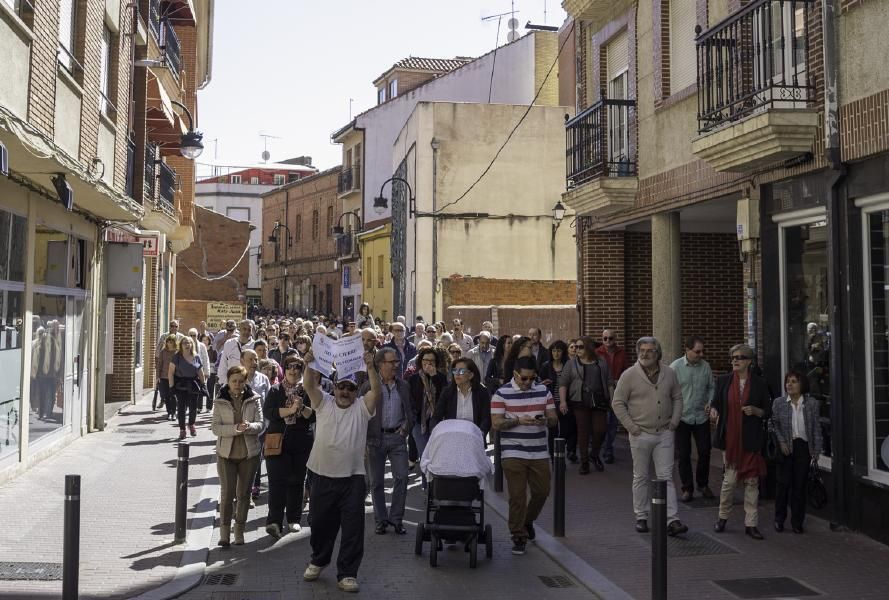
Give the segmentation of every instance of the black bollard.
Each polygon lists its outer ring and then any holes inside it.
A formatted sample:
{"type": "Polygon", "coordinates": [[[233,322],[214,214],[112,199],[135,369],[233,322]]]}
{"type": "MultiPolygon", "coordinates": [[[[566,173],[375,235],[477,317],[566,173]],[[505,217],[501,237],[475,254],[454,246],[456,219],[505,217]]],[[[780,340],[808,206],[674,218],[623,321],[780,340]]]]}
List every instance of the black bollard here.
{"type": "Polygon", "coordinates": [[[555,470],[554,481],[555,490],[554,497],[554,537],[564,537],[565,533],[565,508],[566,466],[565,462],[566,450],[566,440],[563,438],[554,438],[554,466],[555,470]]]}
{"type": "Polygon", "coordinates": [[[62,596],[63,600],[76,600],[78,596],[79,572],[80,505],[81,479],[79,475],[65,475],[65,482],[63,560],[63,591],[62,596]]]}
{"type": "Polygon", "coordinates": [[[188,478],[189,444],[180,442],[178,446],[177,475],[175,518],[175,528],[174,543],[181,543],[185,542],[187,533],[186,528],[187,504],[188,478]]]}
{"type": "Polygon", "coordinates": [[[494,431],[494,469],[495,467],[494,476],[494,492],[503,492],[503,476],[501,458],[501,444],[499,431],[494,431]]]}
{"type": "Polygon", "coordinates": [[[667,482],[663,480],[654,480],[654,493],[651,500],[652,572],[652,591],[651,596],[653,600],[667,600],[667,482]]]}

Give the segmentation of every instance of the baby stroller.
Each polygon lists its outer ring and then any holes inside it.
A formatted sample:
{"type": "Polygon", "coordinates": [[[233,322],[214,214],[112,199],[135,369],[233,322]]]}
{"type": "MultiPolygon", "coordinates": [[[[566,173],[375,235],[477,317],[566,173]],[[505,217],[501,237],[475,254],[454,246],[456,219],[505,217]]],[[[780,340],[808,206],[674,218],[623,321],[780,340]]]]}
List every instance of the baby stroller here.
{"type": "Polygon", "coordinates": [[[430,566],[437,567],[438,553],[446,542],[463,544],[469,554],[470,569],[477,566],[478,543],[484,543],[487,558],[493,556],[493,535],[491,525],[485,524],[484,509],[484,492],[481,485],[482,477],[492,471],[492,466],[484,451],[484,441],[480,430],[472,422],[454,419],[441,422],[434,429],[421,460],[421,468],[428,478],[425,522],[418,524],[415,545],[415,553],[421,556],[424,541],[430,542],[430,566]]]}

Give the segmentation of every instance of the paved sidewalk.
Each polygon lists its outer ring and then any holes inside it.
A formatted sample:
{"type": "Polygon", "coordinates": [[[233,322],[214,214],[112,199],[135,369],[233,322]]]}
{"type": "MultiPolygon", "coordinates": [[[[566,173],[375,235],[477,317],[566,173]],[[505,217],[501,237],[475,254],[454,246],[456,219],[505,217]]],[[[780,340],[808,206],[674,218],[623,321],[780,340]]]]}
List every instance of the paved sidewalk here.
{"type": "MultiPolygon", "coordinates": [[[[716,600],[738,599],[714,582],[724,580],[789,577],[815,591],[818,598],[843,599],[886,599],[889,593],[889,547],[855,533],[830,531],[827,521],[807,515],[805,535],[791,534],[788,523],[785,533],[777,534],[772,527],[774,509],[772,501],[761,501],[759,512],[761,530],[766,540],[756,541],[744,535],[743,512],[740,492],[736,492],[735,504],[726,532],[717,535],[712,528],[717,517],[716,502],[696,498],[691,506],[680,503],[679,516],[691,529],[685,540],[670,538],[669,577],[669,596],[671,600],[704,598],[716,600]]],[[[631,491],[632,469],[628,444],[624,435],[617,441],[617,464],[606,466],[605,472],[579,476],[578,465],[568,464],[566,498],[566,538],[560,538],[565,547],[632,596],[641,599],[650,597],[650,534],[635,533],[631,491]]],[[[551,532],[553,508],[551,496],[538,522],[541,529],[551,532]]],[[[721,471],[713,468],[710,487],[717,493],[722,480],[721,471]]],[[[712,461],[721,468],[720,453],[714,452],[712,461]]],[[[786,598],[802,596],[801,592],[780,594],[786,598]]]]}
{"type": "MultiPolygon", "coordinates": [[[[165,421],[166,412],[150,410],[151,396],[147,394],[137,405],[124,407],[123,414],[110,417],[105,431],[84,436],[39,465],[0,488],[0,513],[6,517],[0,541],[0,562],[38,562],[61,563],[63,550],[64,478],[67,473],[82,475],[80,598],[124,599],[150,592],[175,580],[181,588],[181,577],[190,570],[179,570],[184,556],[188,562],[202,561],[200,535],[209,539],[216,496],[216,477],[212,454],[215,441],[208,428],[209,414],[199,415],[197,438],[188,438],[191,445],[189,501],[189,546],[173,544],[178,425],[165,421]]],[[[0,598],[60,598],[62,581],[0,581],[0,598]]]]}

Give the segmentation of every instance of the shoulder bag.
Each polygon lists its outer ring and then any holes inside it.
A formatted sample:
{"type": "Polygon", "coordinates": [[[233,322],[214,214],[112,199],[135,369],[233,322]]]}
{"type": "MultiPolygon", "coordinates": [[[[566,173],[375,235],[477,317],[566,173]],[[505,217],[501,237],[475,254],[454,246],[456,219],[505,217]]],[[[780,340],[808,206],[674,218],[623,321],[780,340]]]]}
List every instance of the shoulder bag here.
{"type": "Polygon", "coordinates": [[[808,501],[811,507],[817,510],[822,508],[826,505],[828,500],[827,491],[822,478],[817,462],[813,460],[810,464],[807,485],[807,493],[808,501]]]}
{"type": "Polygon", "coordinates": [[[284,438],[286,432],[286,428],[284,433],[266,433],[264,443],[264,457],[278,456],[282,454],[284,438]]]}

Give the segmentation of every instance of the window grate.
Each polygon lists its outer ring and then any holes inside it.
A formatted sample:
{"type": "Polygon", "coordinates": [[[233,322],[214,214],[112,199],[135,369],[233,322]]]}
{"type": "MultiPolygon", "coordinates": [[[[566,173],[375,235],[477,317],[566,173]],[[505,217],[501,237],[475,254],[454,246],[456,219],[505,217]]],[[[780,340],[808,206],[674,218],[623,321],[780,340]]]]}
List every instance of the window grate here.
{"type": "Polygon", "coordinates": [[[562,575],[548,576],[539,575],[538,577],[545,586],[551,588],[565,588],[576,587],[574,581],[567,577],[562,575]]]}
{"type": "Polygon", "coordinates": [[[27,581],[53,581],[62,580],[62,563],[34,562],[0,562],[0,580],[27,581]]]}
{"type": "Polygon", "coordinates": [[[206,575],[203,581],[203,585],[224,585],[229,586],[234,585],[238,582],[239,574],[235,573],[215,573],[206,575]]]}

